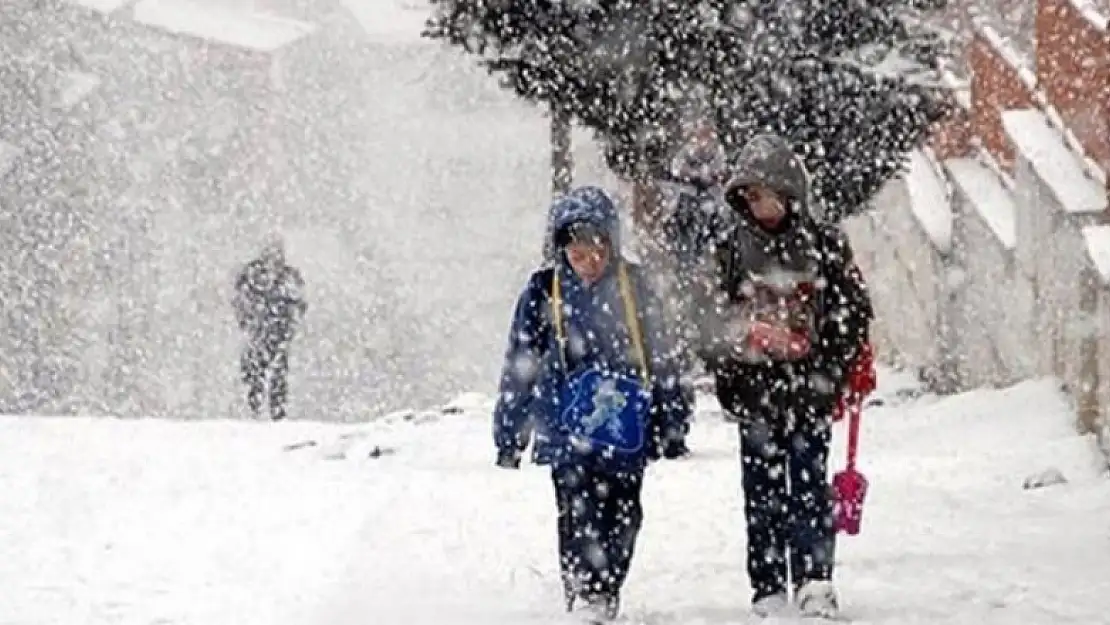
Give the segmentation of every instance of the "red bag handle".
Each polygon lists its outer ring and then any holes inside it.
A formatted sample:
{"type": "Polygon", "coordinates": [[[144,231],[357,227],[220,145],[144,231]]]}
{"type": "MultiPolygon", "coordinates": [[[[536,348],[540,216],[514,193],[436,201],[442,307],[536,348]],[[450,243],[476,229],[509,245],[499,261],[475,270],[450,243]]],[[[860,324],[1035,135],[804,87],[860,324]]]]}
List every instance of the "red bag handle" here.
{"type": "Polygon", "coordinates": [[[855,468],[858,451],[859,433],[863,403],[866,397],[875,389],[876,377],[873,358],[873,351],[870,343],[865,343],[856,359],[853,367],[848,391],[841,398],[838,410],[847,410],[849,418],[849,435],[847,447],[847,466],[850,470],[855,468]]]}
{"type": "Polygon", "coordinates": [[[858,450],[859,432],[861,419],[862,405],[862,398],[853,398],[847,407],[849,414],[849,436],[847,446],[847,468],[851,470],[855,469],[858,450]]]}

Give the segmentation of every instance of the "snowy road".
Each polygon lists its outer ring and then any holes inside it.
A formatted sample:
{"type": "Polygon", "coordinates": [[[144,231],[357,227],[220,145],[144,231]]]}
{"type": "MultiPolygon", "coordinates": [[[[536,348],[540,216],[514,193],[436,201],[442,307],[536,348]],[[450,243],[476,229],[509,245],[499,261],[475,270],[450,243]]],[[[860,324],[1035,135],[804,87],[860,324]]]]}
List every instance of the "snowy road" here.
{"type": "MultiPolygon", "coordinates": [[[[534,466],[513,474],[493,469],[486,412],[480,407],[426,423],[384,423],[358,428],[308,424],[187,423],[6,418],[0,426],[0,624],[169,625],[544,624],[561,622],[555,569],[553,503],[547,474],[534,466]],[[308,438],[321,443],[288,452],[282,447],[308,438]],[[388,452],[375,460],[366,456],[375,445],[388,452]],[[342,442],[345,431],[363,435],[342,442]]],[[[955,398],[894,401],[867,411],[860,465],[872,482],[862,535],[841,541],[838,576],[847,616],[859,623],[900,625],[1081,624],[1105,623],[1110,610],[1110,483],[1097,476],[1092,448],[1069,431],[1067,407],[1047,382],[1032,382],[1004,391],[981,391],[955,398]],[[1071,480],[1065,486],[1023,491],[1023,478],[1053,465],[1071,480]]],[[[645,489],[646,524],[626,594],[626,611],[635,621],[710,625],[749,622],[734,429],[705,413],[693,430],[694,459],[654,466],[645,489]]]]}

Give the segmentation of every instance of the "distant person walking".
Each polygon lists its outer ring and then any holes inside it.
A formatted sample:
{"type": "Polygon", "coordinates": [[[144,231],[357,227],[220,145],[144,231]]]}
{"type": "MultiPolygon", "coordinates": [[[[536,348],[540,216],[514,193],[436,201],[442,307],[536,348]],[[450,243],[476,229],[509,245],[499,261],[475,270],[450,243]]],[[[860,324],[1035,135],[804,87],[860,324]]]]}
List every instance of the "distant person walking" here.
{"type": "Polygon", "coordinates": [[[286,417],[287,380],[290,342],[307,309],[303,296],[304,281],[299,271],[285,262],[284,242],[278,235],[267,242],[258,258],[246,264],[236,278],[233,305],[239,326],[248,336],[241,360],[242,379],[248,385],[247,400],[250,409],[257,418],[262,409],[268,382],[270,417],[276,421],[286,417]]]}

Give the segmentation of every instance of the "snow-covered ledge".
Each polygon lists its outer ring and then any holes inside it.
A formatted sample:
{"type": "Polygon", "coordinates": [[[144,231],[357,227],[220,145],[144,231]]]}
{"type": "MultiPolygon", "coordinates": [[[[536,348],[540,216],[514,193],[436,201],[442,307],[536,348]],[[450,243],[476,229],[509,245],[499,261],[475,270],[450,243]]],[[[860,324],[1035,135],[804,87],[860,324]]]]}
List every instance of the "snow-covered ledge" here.
{"type": "Polygon", "coordinates": [[[911,154],[909,171],[906,178],[910,202],[910,210],[939,253],[946,254],[951,253],[953,237],[953,213],[949,204],[949,194],[943,173],[928,152],[919,150],[911,154]]]}
{"type": "Polygon", "coordinates": [[[980,221],[990,232],[992,242],[1008,252],[1014,252],[1017,243],[1015,219],[1016,211],[1011,188],[1007,188],[1004,180],[992,169],[976,158],[954,158],[945,161],[944,166],[956,190],[967,203],[968,213],[961,212],[961,216],[970,216],[980,221]]]}
{"type": "Polygon", "coordinates": [[[1013,256],[1017,245],[1015,218],[1016,209],[1012,191],[997,171],[975,158],[955,158],[944,161],[947,177],[954,189],[953,208],[956,213],[954,261],[963,271],[964,279],[954,287],[951,318],[955,327],[956,351],[960,356],[959,378],[961,387],[972,388],[987,385],[1006,385],[1030,376],[1034,370],[1027,339],[1033,326],[1032,314],[1035,309],[1031,280],[1019,267],[1013,256]]]}
{"type": "Polygon", "coordinates": [[[134,0],[68,0],[69,3],[83,7],[104,14],[109,14],[122,8],[134,0]]]}
{"type": "Polygon", "coordinates": [[[276,51],[301,39],[314,31],[314,25],[281,17],[214,4],[206,4],[190,0],[141,0],[132,7],[132,19],[141,24],[186,36],[256,52],[267,53],[276,51]]]}
{"type": "Polygon", "coordinates": [[[1017,191],[1019,208],[1017,215],[1018,261],[1032,274],[1038,261],[1044,260],[1045,242],[1057,240],[1057,231],[1065,230],[1066,252],[1072,254],[1082,246],[1078,227],[1102,221],[1107,211],[1107,195],[1104,187],[1088,175],[1082,156],[1071,150],[1065,136],[1052,126],[1048,117],[1037,109],[1006,111],[1002,115],[1003,126],[1017,153],[1013,179],[1017,191]]]}
{"type": "Polygon", "coordinates": [[[1019,156],[1038,179],[1062,210],[1070,215],[1093,215],[1106,211],[1110,202],[1103,186],[1088,173],[1084,157],[1071,148],[1066,136],[1053,126],[1048,116],[1041,111],[1032,109],[1003,112],[1002,119],[1004,128],[1017,150],[1019,156]]]}

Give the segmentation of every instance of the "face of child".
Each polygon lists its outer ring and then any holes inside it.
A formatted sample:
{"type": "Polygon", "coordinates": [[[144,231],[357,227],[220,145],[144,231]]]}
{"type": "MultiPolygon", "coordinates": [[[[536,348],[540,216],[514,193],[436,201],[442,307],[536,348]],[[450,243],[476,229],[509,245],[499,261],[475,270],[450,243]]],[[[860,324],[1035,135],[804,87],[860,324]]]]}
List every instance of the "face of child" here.
{"type": "Polygon", "coordinates": [[[786,207],[782,196],[766,186],[757,184],[744,188],[744,195],[749,205],[752,216],[759,221],[772,226],[778,224],[786,215],[786,207]]]}
{"type": "Polygon", "coordinates": [[[565,247],[567,259],[573,271],[584,281],[588,284],[592,284],[601,278],[609,262],[610,251],[607,241],[601,239],[574,240],[565,247]]]}
{"type": "Polygon", "coordinates": [[[702,144],[711,144],[717,142],[718,138],[716,129],[710,122],[703,122],[696,127],[693,135],[696,140],[702,144]]]}

